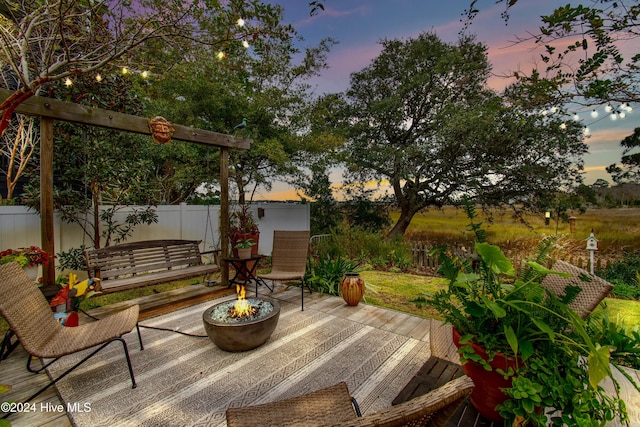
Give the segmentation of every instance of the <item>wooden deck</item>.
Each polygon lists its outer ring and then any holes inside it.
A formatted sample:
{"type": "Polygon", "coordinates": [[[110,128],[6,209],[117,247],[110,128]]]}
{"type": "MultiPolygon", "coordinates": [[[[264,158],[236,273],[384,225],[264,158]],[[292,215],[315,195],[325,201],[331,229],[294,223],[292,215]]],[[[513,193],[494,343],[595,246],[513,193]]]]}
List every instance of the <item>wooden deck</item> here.
{"type": "MultiPolygon", "coordinates": [[[[356,307],[347,307],[342,299],[316,293],[311,294],[305,293],[305,311],[319,311],[360,323],[377,329],[389,331],[419,340],[429,342],[432,350],[431,357],[425,358],[425,364],[421,368],[398,394],[393,403],[399,403],[426,392],[453,378],[462,374],[455,355],[449,343],[450,331],[439,322],[365,304],[361,304],[356,307]]],[[[180,291],[174,291],[91,311],[90,314],[101,317],[108,314],[110,310],[119,310],[128,304],[137,303],[141,305],[141,318],[159,315],[191,303],[196,303],[230,293],[229,290],[216,287],[191,286],[180,291]]],[[[9,400],[22,401],[49,380],[45,374],[35,375],[25,371],[26,355],[20,346],[10,356],[0,364],[0,383],[12,384],[11,392],[0,397],[2,401],[9,400]]],[[[58,410],[62,404],[54,387],[50,388],[33,403],[36,411],[18,416],[12,415],[9,419],[13,426],[70,426],[71,423],[64,409],[58,410]]],[[[467,401],[450,421],[449,426],[474,426],[483,427],[493,425],[480,417],[467,401]]],[[[280,285],[273,294],[267,292],[270,297],[300,304],[300,292],[298,288],[287,289],[280,285]]],[[[629,392],[628,406],[638,408],[638,393],[629,392]]],[[[640,419],[635,408],[632,424],[640,419]]]]}

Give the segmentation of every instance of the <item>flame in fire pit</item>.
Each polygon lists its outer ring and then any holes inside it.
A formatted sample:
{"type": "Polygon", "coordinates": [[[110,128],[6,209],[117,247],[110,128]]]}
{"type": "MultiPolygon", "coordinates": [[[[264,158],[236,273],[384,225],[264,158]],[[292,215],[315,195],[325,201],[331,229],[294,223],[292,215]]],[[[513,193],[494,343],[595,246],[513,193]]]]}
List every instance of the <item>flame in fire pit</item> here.
{"type": "Polygon", "coordinates": [[[245,298],[246,290],[244,286],[237,284],[236,289],[238,295],[238,299],[229,314],[233,318],[240,318],[253,316],[257,313],[257,309],[248,303],[245,298]]]}

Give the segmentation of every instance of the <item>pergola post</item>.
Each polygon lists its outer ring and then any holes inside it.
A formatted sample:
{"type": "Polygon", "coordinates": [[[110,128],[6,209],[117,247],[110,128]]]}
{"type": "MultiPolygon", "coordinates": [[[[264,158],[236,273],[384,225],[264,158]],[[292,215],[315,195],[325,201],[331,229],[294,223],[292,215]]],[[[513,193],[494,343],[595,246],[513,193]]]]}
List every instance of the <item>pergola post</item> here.
{"type": "Polygon", "coordinates": [[[56,294],[57,290],[55,283],[55,262],[53,257],[55,248],[54,241],[54,218],[53,195],[53,150],[54,128],[54,119],[46,117],[41,117],[40,132],[40,209],[41,231],[41,248],[50,255],[50,262],[46,265],[42,265],[43,272],[42,281],[43,279],[42,291],[44,295],[48,297],[56,294]]]}
{"type": "MultiPolygon", "coordinates": [[[[228,171],[229,161],[229,149],[226,147],[221,147],[220,152],[220,194],[221,204],[219,226],[220,232],[221,254],[220,258],[226,258],[229,254],[229,230],[230,226],[229,221],[229,190],[228,179],[229,175],[228,171]]],[[[223,262],[221,266],[221,282],[223,286],[227,286],[229,283],[229,263],[223,262]]]]}

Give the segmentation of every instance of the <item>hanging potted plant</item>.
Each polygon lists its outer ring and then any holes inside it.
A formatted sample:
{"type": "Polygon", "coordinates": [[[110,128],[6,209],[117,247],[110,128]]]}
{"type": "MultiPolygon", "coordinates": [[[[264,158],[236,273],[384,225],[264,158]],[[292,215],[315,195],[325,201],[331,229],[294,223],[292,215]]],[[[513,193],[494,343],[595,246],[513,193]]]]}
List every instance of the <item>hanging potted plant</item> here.
{"type": "Polygon", "coordinates": [[[540,262],[551,249],[554,241],[546,240],[540,244],[540,254],[536,261],[530,261],[517,277],[512,264],[499,248],[486,242],[486,235],[473,220],[473,208],[467,206],[472,228],[476,235],[477,259],[471,260],[442,247],[433,251],[440,259],[440,272],[449,282],[449,286],[426,300],[453,326],[454,338],[465,373],[473,379],[476,386],[471,396],[472,403],[484,417],[494,421],[506,421],[506,425],[547,425],[548,421],[565,425],[585,425],[586,419],[598,426],[617,417],[624,420],[627,414],[622,399],[607,394],[599,385],[602,379],[611,375],[610,354],[614,349],[605,345],[606,338],[595,334],[595,329],[566,305],[577,295],[578,290],[571,291],[562,302],[540,285],[545,274],[563,274],[546,269],[540,262]]]}

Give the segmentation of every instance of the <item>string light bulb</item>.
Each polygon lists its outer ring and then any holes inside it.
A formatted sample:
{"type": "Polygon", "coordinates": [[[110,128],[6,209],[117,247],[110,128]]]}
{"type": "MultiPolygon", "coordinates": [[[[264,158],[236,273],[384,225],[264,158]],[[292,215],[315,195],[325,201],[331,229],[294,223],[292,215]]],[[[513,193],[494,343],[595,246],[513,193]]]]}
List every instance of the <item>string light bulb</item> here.
{"type": "Polygon", "coordinates": [[[122,67],[121,71],[122,75],[125,75],[129,73],[129,71],[127,67],[122,67]]]}
{"type": "Polygon", "coordinates": [[[589,135],[590,133],[590,129],[588,127],[584,127],[583,132],[584,135],[589,135]]]}
{"type": "Polygon", "coordinates": [[[575,121],[579,121],[580,119],[579,115],[576,113],[574,113],[573,116],[573,120],[575,121]]]}
{"type": "Polygon", "coordinates": [[[74,84],[73,83],[71,79],[67,77],[64,82],[65,86],[70,87],[74,84]]]}
{"type": "Polygon", "coordinates": [[[618,117],[616,113],[615,112],[610,115],[612,121],[616,121],[618,117]]]}
{"type": "Polygon", "coordinates": [[[566,123],[563,123],[560,125],[560,129],[565,130],[567,127],[566,123]]]}
{"type": "Polygon", "coordinates": [[[221,60],[225,58],[225,53],[223,51],[219,51],[216,56],[219,60],[221,60]]]}
{"type": "Polygon", "coordinates": [[[598,113],[597,110],[593,109],[595,110],[592,110],[591,115],[592,118],[596,118],[598,117],[598,113]]]}
{"type": "Polygon", "coordinates": [[[103,77],[99,74],[97,74],[95,78],[98,83],[101,83],[103,79],[103,77]]]}
{"type": "Polygon", "coordinates": [[[244,41],[243,39],[242,44],[244,48],[249,48],[249,42],[245,40],[244,41]]]}
{"type": "Polygon", "coordinates": [[[141,74],[142,78],[143,78],[145,79],[149,77],[149,72],[145,70],[145,72],[144,70],[141,74]]]}
{"type": "Polygon", "coordinates": [[[241,18],[239,18],[236,22],[237,26],[242,27],[245,25],[245,21],[241,18]]]}
{"type": "Polygon", "coordinates": [[[609,103],[606,107],[605,105],[605,112],[609,113],[612,112],[613,109],[611,105],[609,103]]]}
{"type": "Polygon", "coordinates": [[[625,119],[626,118],[626,114],[625,111],[620,111],[618,114],[621,119],[625,119]]]}

